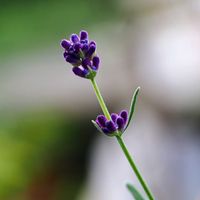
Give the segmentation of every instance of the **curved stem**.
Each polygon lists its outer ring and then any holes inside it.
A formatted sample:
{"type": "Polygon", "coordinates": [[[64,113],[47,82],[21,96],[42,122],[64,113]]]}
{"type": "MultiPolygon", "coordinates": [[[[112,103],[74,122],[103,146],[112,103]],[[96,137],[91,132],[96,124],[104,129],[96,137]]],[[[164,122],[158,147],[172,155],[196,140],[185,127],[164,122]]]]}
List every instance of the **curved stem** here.
{"type": "Polygon", "coordinates": [[[122,136],[116,136],[117,139],[128,161],[136,175],[144,190],[146,194],[150,200],[154,200],[154,198],[151,192],[146,183],[142,177],[136,165],[127,149],[121,137],[122,136]]]}
{"type": "Polygon", "coordinates": [[[92,84],[96,95],[102,110],[107,119],[111,120],[111,117],[109,112],[106,106],[103,98],[101,94],[97,84],[95,80],[93,79],[91,79],[92,84]]]}

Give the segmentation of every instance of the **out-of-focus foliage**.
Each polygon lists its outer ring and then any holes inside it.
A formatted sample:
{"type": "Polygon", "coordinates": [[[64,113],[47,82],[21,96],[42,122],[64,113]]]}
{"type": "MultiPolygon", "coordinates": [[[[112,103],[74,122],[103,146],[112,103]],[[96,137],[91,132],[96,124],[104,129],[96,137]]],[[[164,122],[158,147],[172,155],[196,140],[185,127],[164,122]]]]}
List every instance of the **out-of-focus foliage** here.
{"type": "Polygon", "coordinates": [[[55,199],[62,199],[62,196],[74,199],[77,194],[78,189],[83,179],[85,172],[85,158],[88,147],[92,137],[87,137],[87,135],[91,134],[90,127],[86,126],[85,120],[81,119],[71,119],[67,116],[53,112],[48,111],[42,112],[23,113],[16,115],[11,114],[3,117],[1,115],[0,126],[0,199],[9,199],[13,196],[15,200],[19,194],[19,196],[24,195],[26,199],[33,199],[37,197],[40,198],[40,193],[48,199],[48,196],[55,196],[55,199]]]}
{"type": "Polygon", "coordinates": [[[0,12],[0,56],[2,60],[5,56],[9,56],[13,53],[21,51],[31,51],[43,45],[57,44],[65,35],[70,33],[73,31],[79,31],[86,28],[90,25],[95,25],[96,23],[109,20],[115,17],[115,9],[114,2],[110,1],[100,0],[94,0],[96,1],[88,0],[84,1],[78,0],[74,1],[64,0],[55,1],[51,0],[35,1],[28,1],[20,0],[16,1],[12,0],[13,1],[5,1],[3,4],[1,1],[0,12]]]}
{"type": "MultiPolygon", "coordinates": [[[[86,161],[89,145],[93,138],[91,132],[95,130],[89,125],[90,120],[89,113],[82,118],[81,115],[72,117],[67,111],[60,112],[51,107],[38,107],[36,105],[32,107],[26,107],[23,111],[13,108],[1,108],[0,119],[0,199],[7,200],[29,200],[34,199],[50,200],[75,199],[86,174],[86,161]]],[[[112,20],[116,17],[115,2],[112,0],[88,0],[84,1],[80,0],[73,1],[65,0],[30,0],[28,1],[22,0],[1,1],[0,12],[0,70],[2,70],[3,62],[10,60],[14,60],[18,55],[22,59],[28,54],[34,54],[44,48],[60,49],[59,43],[62,38],[74,32],[78,32],[82,29],[88,29],[90,27],[97,27],[98,23],[112,20]]]]}

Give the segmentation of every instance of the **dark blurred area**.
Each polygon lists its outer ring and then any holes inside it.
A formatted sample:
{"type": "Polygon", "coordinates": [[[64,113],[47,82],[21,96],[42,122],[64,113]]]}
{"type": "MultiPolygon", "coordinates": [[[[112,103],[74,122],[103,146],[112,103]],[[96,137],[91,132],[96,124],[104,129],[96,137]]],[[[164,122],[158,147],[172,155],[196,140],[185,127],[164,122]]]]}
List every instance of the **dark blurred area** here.
{"type": "Polygon", "coordinates": [[[82,184],[86,173],[86,156],[93,138],[92,130],[91,126],[86,126],[88,118],[75,117],[64,112],[53,111],[49,108],[44,110],[29,110],[25,112],[8,113],[1,117],[1,152],[1,174],[1,198],[4,199],[66,199],[66,197],[74,200],[82,184]]]}
{"type": "Polygon", "coordinates": [[[97,133],[91,122],[101,111],[89,81],[76,77],[71,71],[71,66],[64,61],[60,44],[61,39],[68,38],[71,33],[78,33],[83,29],[88,31],[91,39],[96,41],[98,47],[97,52],[101,59],[101,64],[97,77],[97,81],[110,111],[115,112],[129,107],[130,99],[134,88],[141,85],[141,90],[135,116],[135,121],[123,137],[157,199],[168,200],[168,199],[195,200],[200,200],[200,175],[199,171],[200,161],[199,155],[200,151],[200,59],[199,55],[200,49],[200,4],[198,0],[88,0],[65,1],[61,0],[55,1],[51,0],[39,1],[12,0],[10,1],[0,1],[0,199],[5,200],[102,200],[131,200],[132,198],[124,186],[127,181],[132,182],[142,191],[115,141],[97,133]]]}

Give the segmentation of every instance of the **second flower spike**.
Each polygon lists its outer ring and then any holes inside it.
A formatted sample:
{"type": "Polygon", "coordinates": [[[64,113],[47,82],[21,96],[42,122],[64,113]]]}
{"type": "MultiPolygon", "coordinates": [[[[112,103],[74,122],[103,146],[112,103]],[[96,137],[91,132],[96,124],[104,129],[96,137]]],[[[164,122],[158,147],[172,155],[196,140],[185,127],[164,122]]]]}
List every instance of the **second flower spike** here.
{"type": "MultiPolygon", "coordinates": [[[[123,133],[125,127],[127,123],[128,115],[128,113],[125,109],[118,114],[114,113],[111,114],[111,120],[109,120],[103,115],[98,115],[95,121],[96,125],[98,126],[97,128],[102,132],[109,136],[113,136],[120,133],[123,133]]],[[[93,122],[94,124],[94,121],[93,122]]]]}

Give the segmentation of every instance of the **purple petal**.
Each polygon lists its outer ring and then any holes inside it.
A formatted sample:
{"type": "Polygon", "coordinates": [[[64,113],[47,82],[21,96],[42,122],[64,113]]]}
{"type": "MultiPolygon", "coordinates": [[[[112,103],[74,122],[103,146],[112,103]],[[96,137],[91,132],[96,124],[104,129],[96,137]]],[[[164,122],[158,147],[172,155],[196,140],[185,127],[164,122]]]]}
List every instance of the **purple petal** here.
{"type": "Polygon", "coordinates": [[[83,44],[88,44],[88,40],[86,38],[85,40],[81,40],[80,43],[83,44]]]}
{"type": "Polygon", "coordinates": [[[65,59],[68,55],[69,54],[65,51],[63,54],[63,55],[65,59]]]}
{"type": "Polygon", "coordinates": [[[96,48],[96,44],[95,41],[90,41],[89,46],[94,45],[96,48]]]}
{"type": "Polygon", "coordinates": [[[88,52],[87,50],[87,55],[85,56],[90,57],[91,57],[95,51],[96,50],[96,46],[92,44],[89,48],[88,52]]]}
{"type": "Polygon", "coordinates": [[[106,122],[107,120],[105,116],[103,115],[98,115],[96,119],[96,121],[100,126],[101,128],[106,126],[106,122]]]}
{"type": "Polygon", "coordinates": [[[128,117],[128,112],[126,110],[122,110],[120,113],[120,115],[124,120],[124,124],[126,124],[128,117]]]}
{"type": "Polygon", "coordinates": [[[90,59],[86,58],[82,61],[82,66],[87,69],[88,69],[88,66],[91,66],[91,62],[90,59]]]}
{"type": "Polygon", "coordinates": [[[84,77],[85,78],[88,72],[88,70],[79,68],[80,67],[73,67],[73,69],[72,69],[75,75],[82,77],[84,77]]]}
{"type": "Polygon", "coordinates": [[[86,53],[87,52],[89,48],[88,44],[83,44],[82,48],[81,48],[84,53],[86,53]]]}
{"type": "Polygon", "coordinates": [[[70,38],[73,43],[75,43],[79,42],[79,38],[77,34],[72,34],[70,38]]]}
{"type": "Polygon", "coordinates": [[[74,51],[73,46],[72,44],[68,50],[68,52],[73,52],[74,51]]]}
{"type": "Polygon", "coordinates": [[[80,40],[86,40],[88,37],[88,33],[86,31],[82,30],[80,33],[80,40]]]}
{"type": "Polygon", "coordinates": [[[69,49],[71,45],[70,41],[69,41],[65,39],[64,38],[61,42],[61,46],[65,49],[68,50],[69,49]]]}
{"type": "Polygon", "coordinates": [[[77,44],[73,44],[75,45],[73,46],[75,51],[78,52],[79,52],[79,51],[81,48],[81,44],[79,43],[75,43],[77,44]]]}
{"type": "Polygon", "coordinates": [[[116,113],[112,113],[111,116],[113,122],[116,123],[116,118],[117,120],[118,116],[116,113]]]}
{"type": "Polygon", "coordinates": [[[66,61],[72,64],[79,64],[80,66],[80,59],[77,58],[71,55],[67,55],[65,59],[66,59],[66,61]]]}
{"type": "Polygon", "coordinates": [[[106,124],[107,129],[111,132],[113,132],[117,130],[117,128],[114,123],[113,121],[107,121],[106,124]]]}
{"type": "Polygon", "coordinates": [[[92,67],[96,70],[98,70],[99,65],[100,61],[99,57],[95,56],[93,58],[93,66],[95,67],[92,67]]]}
{"type": "Polygon", "coordinates": [[[118,117],[116,122],[118,126],[119,131],[120,130],[124,128],[125,122],[124,124],[124,119],[122,117],[118,117]]]}
{"type": "Polygon", "coordinates": [[[109,130],[106,128],[102,128],[102,131],[105,133],[109,133],[109,130]]]}

